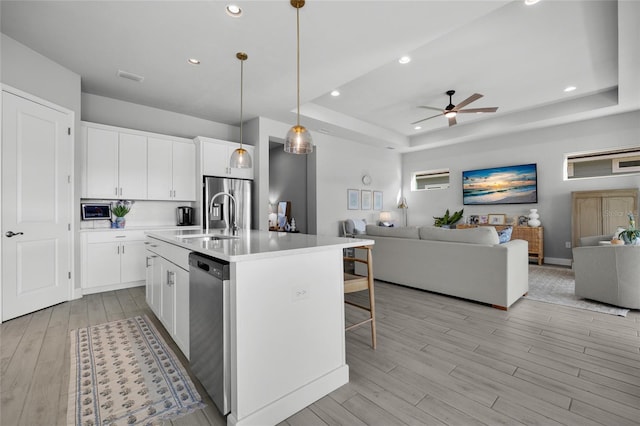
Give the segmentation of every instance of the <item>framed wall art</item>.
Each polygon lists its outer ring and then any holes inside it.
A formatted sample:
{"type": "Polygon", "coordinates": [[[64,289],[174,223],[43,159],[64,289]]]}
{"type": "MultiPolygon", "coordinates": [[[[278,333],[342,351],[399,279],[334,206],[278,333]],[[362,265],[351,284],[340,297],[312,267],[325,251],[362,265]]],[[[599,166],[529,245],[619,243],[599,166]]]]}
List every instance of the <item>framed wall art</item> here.
{"type": "Polygon", "coordinates": [[[355,189],[348,189],[347,192],[348,209],[351,210],[359,210],[360,208],[360,191],[355,189]]]}
{"type": "Polygon", "coordinates": [[[382,210],[383,206],[383,192],[381,191],[373,191],[373,210],[382,210]]]}
{"type": "Polygon", "coordinates": [[[361,190],[361,209],[364,210],[371,210],[372,206],[372,192],[368,190],[361,190]]]}

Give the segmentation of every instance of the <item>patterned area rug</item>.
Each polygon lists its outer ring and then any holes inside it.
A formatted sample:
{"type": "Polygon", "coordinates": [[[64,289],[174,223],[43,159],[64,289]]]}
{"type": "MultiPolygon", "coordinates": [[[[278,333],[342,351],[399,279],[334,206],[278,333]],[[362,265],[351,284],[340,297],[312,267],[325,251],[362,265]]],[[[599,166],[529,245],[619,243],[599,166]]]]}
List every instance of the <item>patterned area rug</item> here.
{"type": "Polygon", "coordinates": [[[529,265],[529,291],[526,298],[549,303],[562,305],[614,315],[626,317],[630,309],[619,308],[614,306],[577,297],[575,294],[575,282],[573,270],[567,268],[532,265],[529,265]]]}
{"type": "Polygon", "coordinates": [[[154,327],[147,318],[139,316],[71,331],[71,365],[67,419],[68,425],[107,425],[152,424],[182,416],[204,407],[199,395],[185,370],[154,327]]]}

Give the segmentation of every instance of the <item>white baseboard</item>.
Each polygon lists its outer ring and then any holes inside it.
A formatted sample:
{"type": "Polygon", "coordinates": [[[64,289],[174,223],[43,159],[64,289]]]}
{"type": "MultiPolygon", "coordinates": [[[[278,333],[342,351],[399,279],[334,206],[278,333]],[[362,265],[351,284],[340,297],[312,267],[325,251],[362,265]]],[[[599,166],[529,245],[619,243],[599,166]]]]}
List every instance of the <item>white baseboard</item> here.
{"type": "Polygon", "coordinates": [[[570,259],[560,258],[556,258],[544,257],[543,263],[548,264],[549,264],[565,266],[572,266],[573,261],[570,259]]]}
{"type": "Polygon", "coordinates": [[[145,281],[136,281],[132,282],[108,285],[97,287],[86,288],[80,289],[81,295],[84,295],[103,292],[123,289],[128,288],[143,286],[145,285],[145,281]]]}

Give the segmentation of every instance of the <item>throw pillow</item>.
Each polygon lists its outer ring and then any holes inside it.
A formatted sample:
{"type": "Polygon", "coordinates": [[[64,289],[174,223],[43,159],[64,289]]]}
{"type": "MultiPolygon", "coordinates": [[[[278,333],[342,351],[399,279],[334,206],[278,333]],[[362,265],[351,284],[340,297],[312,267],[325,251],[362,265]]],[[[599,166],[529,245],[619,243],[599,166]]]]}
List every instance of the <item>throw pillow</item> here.
{"type": "Polygon", "coordinates": [[[510,241],[512,234],[513,228],[510,226],[500,231],[498,231],[498,235],[500,244],[506,243],[506,242],[510,241]]]}

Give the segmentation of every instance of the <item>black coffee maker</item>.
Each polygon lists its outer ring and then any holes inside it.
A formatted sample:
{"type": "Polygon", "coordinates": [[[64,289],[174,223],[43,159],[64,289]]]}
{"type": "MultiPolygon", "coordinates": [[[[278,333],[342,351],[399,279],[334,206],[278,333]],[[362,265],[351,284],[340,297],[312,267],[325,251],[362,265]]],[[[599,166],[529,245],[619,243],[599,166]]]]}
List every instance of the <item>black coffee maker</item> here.
{"type": "Polygon", "coordinates": [[[187,206],[178,206],[177,209],[177,226],[188,226],[193,225],[194,215],[194,208],[187,206]]]}

